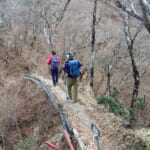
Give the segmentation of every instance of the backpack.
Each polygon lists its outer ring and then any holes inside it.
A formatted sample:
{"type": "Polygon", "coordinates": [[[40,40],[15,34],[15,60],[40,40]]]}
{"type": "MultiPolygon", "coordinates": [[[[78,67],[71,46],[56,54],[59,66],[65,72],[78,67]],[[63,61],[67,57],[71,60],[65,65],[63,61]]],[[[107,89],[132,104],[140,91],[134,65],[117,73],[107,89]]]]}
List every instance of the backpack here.
{"type": "Polygon", "coordinates": [[[80,73],[78,65],[78,61],[75,59],[71,60],[70,59],[68,63],[70,68],[69,71],[69,75],[73,77],[73,78],[77,78],[79,75],[80,77],[80,73]]]}
{"type": "Polygon", "coordinates": [[[53,67],[53,69],[58,69],[59,67],[59,61],[58,57],[52,57],[52,60],[51,67],[53,67]]]}

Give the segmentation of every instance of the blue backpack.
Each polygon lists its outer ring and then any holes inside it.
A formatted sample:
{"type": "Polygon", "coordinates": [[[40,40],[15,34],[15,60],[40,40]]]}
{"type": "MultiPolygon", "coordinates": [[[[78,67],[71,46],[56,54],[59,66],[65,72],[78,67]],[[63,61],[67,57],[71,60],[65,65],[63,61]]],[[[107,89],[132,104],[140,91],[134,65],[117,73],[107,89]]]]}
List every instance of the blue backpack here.
{"type": "Polygon", "coordinates": [[[52,60],[51,67],[53,67],[53,69],[58,69],[59,67],[59,61],[58,57],[52,57],[52,60]]]}
{"type": "Polygon", "coordinates": [[[71,77],[76,78],[81,75],[80,74],[80,73],[78,65],[78,61],[75,59],[71,60],[70,59],[68,63],[70,68],[69,72],[70,76],[73,76],[71,77]]]}

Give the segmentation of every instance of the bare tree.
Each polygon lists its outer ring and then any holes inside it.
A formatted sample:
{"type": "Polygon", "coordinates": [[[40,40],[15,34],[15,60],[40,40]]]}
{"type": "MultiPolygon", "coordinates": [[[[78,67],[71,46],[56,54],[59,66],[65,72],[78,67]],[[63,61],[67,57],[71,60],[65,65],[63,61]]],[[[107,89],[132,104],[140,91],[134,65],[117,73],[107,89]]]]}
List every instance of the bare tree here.
{"type": "Polygon", "coordinates": [[[132,0],[128,0],[128,3],[130,7],[128,7],[119,0],[115,0],[116,5],[117,7],[122,9],[123,11],[127,13],[133,17],[135,17],[137,19],[142,22],[142,23],[145,27],[149,33],[150,35],[150,18],[149,20],[150,12],[150,4],[146,1],[148,0],[139,0],[139,2],[142,12],[141,10],[141,14],[138,14],[138,7],[136,10],[135,4],[132,0]]]}
{"type": "Polygon", "coordinates": [[[134,81],[134,86],[132,96],[131,106],[129,107],[134,108],[135,103],[137,96],[138,98],[138,94],[140,83],[140,74],[137,66],[135,61],[134,54],[134,43],[136,39],[136,38],[140,32],[142,28],[142,25],[139,27],[133,36],[132,35],[130,31],[132,29],[129,26],[129,19],[127,15],[125,16],[127,17],[123,17],[124,25],[124,33],[126,41],[127,46],[127,50],[128,50],[131,61],[133,75],[134,81]]]}
{"type": "Polygon", "coordinates": [[[50,46],[52,43],[52,36],[54,39],[55,35],[56,28],[62,20],[69,4],[71,0],[67,0],[67,1],[63,7],[62,9],[60,5],[58,4],[61,2],[56,1],[54,2],[38,0],[39,1],[26,0],[26,3],[30,11],[35,14],[40,18],[42,24],[41,24],[45,39],[46,39],[48,45],[50,46]]]}
{"type": "Polygon", "coordinates": [[[91,42],[91,53],[90,68],[90,86],[93,87],[93,83],[94,73],[94,59],[95,55],[94,57],[95,53],[95,33],[96,19],[97,4],[97,1],[99,0],[95,0],[94,3],[93,15],[92,28],[92,35],[91,39],[92,37],[91,42]]]}

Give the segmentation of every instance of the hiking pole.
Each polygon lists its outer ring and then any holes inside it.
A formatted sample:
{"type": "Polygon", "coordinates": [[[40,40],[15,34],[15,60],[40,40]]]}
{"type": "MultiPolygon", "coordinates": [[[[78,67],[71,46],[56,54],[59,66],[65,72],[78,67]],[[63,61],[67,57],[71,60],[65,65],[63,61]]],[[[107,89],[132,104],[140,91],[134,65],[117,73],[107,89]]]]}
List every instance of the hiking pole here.
{"type": "Polygon", "coordinates": [[[66,73],[64,71],[64,75],[65,85],[66,99],[68,101],[69,100],[68,89],[67,88],[67,84],[66,73]]]}
{"type": "Polygon", "coordinates": [[[47,141],[44,143],[46,144],[50,147],[56,150],[61,150],[58,148],[54,145],[47,141]]]}

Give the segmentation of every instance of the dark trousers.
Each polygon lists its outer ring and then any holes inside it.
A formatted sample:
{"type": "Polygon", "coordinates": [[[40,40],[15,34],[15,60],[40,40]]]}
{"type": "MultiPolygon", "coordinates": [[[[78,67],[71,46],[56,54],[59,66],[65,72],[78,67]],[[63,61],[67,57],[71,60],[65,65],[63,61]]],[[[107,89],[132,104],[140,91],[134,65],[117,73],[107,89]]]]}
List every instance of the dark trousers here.
{"type": "Polygon", "coordinates": [[[53,85],[56,86],[56,84],[58,81],[58,69],[50,69],[53,82],[53,85]]]}

